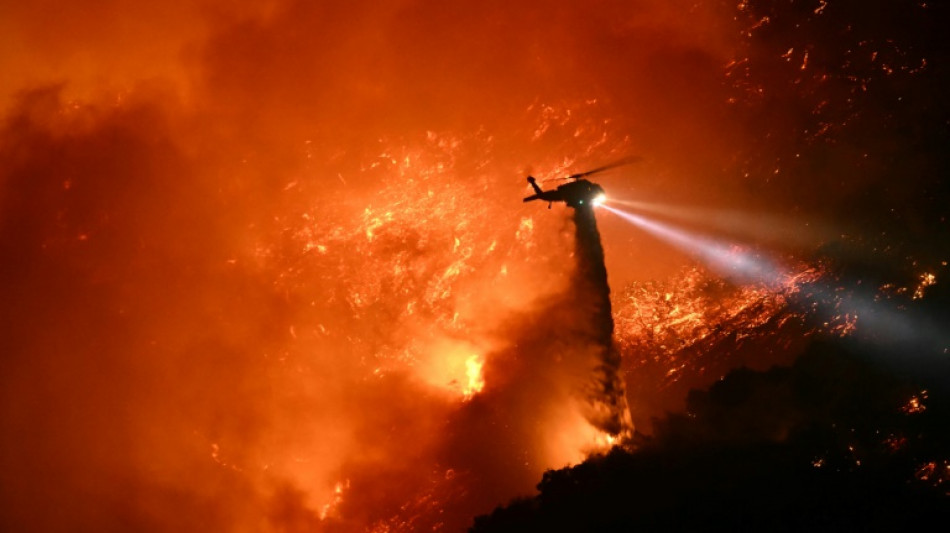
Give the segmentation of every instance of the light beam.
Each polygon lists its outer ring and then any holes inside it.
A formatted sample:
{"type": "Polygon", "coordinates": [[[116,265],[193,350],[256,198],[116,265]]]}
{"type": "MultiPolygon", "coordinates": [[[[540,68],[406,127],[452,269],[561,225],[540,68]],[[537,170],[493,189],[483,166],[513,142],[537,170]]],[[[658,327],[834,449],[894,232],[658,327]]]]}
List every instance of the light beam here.
{"type": "Polygon", "coordinates": [[[747,237],[766,242],[777,242],[811,247],[833,234],[832,230],[823,224],[812,221],[805,221],[763,212],[749,212],[732,209],[724,209],[696,206],[683,206],[637,200],[622,200],[610,199],[611,203],[627,207],[641,213],[647,213],[686,224],[700,224],[731,235],[747,237]]]}
{"type": "MultiPolygon", "coordinates": [[[[858,324],[863,335],[858,339],[872,342],[871,346],[888,345],[921,346],[928,350],[947,350],[950,338],[942,333],[930,317],[893,308],[876,301],[872,295],[860,292],[845,296],[839,294],[841,290],[825,281],[814,282],[811,290],[818,296],[835,301],[833,308],[824,311],[828,320],[840,321],[842,316],[849,317],[858,324]]],[[[667,224],[615,208],[604,203],[599,206],[681,250],[695,255],[713,270],[729,279],[741,282],[757,282],[771,285],[788,282],[793,276],[772,261],[754,255],[737,245],[694,234],[667,224]]]]}
{"type": "Polygon", "coordinates": [[[728,278],[744,282],[759,282],[771,284],[784,282],[788,276],[779,266],[768,260],[753,255],[738,245],[720,241],[707,237],[691,234],[674,226],[621,210],[602,203],[600,207],[687,253],[694,254],[716,272],[728,278]]]}

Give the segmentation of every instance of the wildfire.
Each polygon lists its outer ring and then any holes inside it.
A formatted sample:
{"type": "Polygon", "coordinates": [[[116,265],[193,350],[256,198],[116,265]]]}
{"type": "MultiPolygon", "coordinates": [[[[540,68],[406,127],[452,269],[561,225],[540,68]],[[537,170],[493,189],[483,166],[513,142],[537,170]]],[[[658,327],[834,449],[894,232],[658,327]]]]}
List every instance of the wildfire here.
{"type": "Polygon", "coordinates": [[[713,368],[716,362],[703,360],[715,353],[711,348],[718,342],[730,337],[735,338],[740,345],[762,335],[771,335],[775,329],[761,329],[771,322],[779,329],[800,316],[787,311],[788,301],[803,285],[819,278],[822,273],[816,269],[804,267],[796,275],[788,276],[783,284],[771,287],[760,285],[733,286],[708,274],[699,266],[687,268],[680,276],[667,281],[636,283],[624,289],[617,299],[615,319],[619,339],[626,353],[633,357],[626,362],[633,371],[658,364],[663,370],[665,383],[670,384],[679,380],[688,367],[701,374],[706,367],[713,368]]]}
{"type": "MultiPolygon", "coordinates": [[[[494,185],[500,172],[491,160],[476,159],[496,150],[497,139],[481,133],[466,136],[430,131],[421,139],[382,139],[375,155],[367,156],[355,171],[362,181],[373,175],[382,178],[379,194],[364,202],[346,196],[331,205],[321,204],[276,221],[288,245],[277,246],[270,238],[259,243],[256,259],[264,268],[281,272],[275,283],[278,290],[318,307],[329,305],[338,311],[333,315],[303,313],[291,330],[296,346],[345,346],[360,375],[369,376],[382,388],[395,379],[423,386],[414,423],[433,428],[465,412],[466,406],[493,401],[485,389],[504,397],[521,388],[543,400],[537,411],[504,424],[537,426],[528,440],[506,443],[512,450],[499,452],[517,457],[523,473],[508,472],[505,476],[523,480],[521,490],[528,490],[545,469],[573,464],[613,446],[618,438],[593,428],[573,394],[561,382],[578,379],[553,366],[539,366],[529,382],[513,383],[506,368],[520,349],[509,344],[511,321],[564,290],[564,278],[547,273],[570,270],[573,239],[562,231],[563,219],[557,216],[538,217],[510,208],[502,190],[519,199],[524,182],[516,175],[508,189],[494,185]],[[387,324],[385,329],[373,327],[378,321],[387,324]]],[[[450,463],[453,476],[414,481],[402,504],[388,504],[395,514],[375,521],[376,526],[405,531],[436,517],[438,511],[452,505],[453,493],[481,473],[450,463]]],[[[606,123],[597,119],[595,102],[584,102],[585,114],[555,106],[536,106],[525,111],[542,124],[529,134],[547,136],[569,128],[575,141],[603,149],[610,140],[606,123]]],[[[442,442],[437,432],[414,436],[422,450],[416,462],[429,461],[442,442]]],[[[373,465],[403,451],[384,442],[372,446],[373,465]]],[[[347,505],[337,499],[316,509],[331,519],[347,505]]],[[[572,165],[571,158],[548,165],[555,174],[572,165]]],[[[367,484],[349,476],[353,491],[367,484]]],[[[292,474],[303,485],[316,481],[292,474]]],[[[300,195],[301,184],[288,190],[300,195]]],[[[517,357],[539,357],[527,352],[517,357]]]]}
{"type": "Polygon", "coordinates": [[[325,520],[334,515],[343,501],[344,491],[350,488],[350,482],[348,479],[341,482],[337,482],[334,486],[333,491],[333,495],[331,501],[323,505],[320,509],[319,516],[321,520],[325,520]]]}
{"type": "MultiPolygon", "coordinates": [[[[950,487],[950,461],[945,460],[939,461],[929,461],[919,465],[916,470],[914,476],[918,481],[930,484],[935,487],[950,487]]],[[[950,496],[950,488],[946,488],[945,493],[950,496]]]]}
{"type": "Polygon", "coordinates": [[[885,283],[879,287],[878,294],[874,297],[878,300],[883,299],[892,299],[898,297],[905,297],[910,294],[910,300],[919,300],[923,298],[928,288],[936,284],[937,280],[936,275],[930,272],[923,272],[917,276],[917,281],[916,285],[897,284],[892,282],[885,283]]]}
{"type": "MultiPolygon", "coordinates": [[[[710,202],[740,196],[759,178],[765,191],[786,190],[787,162],[763,156],[758,174],[739,149],[779,135],[748,135],[743,119],[724,125],[725,114],[778,100],[772,92],[807,86],[801,106],[814,122],[804,140],[831,139],[854,119],[855,101],[878,82],[868,72],[829,72],[827,50],[799,42],[749,49],[738,41],[774,31],[787,18],[744,0],[737,9],[753,19],[738,33],[741,17],[701,3],[689,8],[658,1],[547,9],[512,3],[499,12],[463,3],[369,5],[294,1],[257,7],[193,6],[168,11],[163,4],[125,3],[64,8],[54,17],[27,2],[9,13],[10,40],[0,143],[0,246],[10,261],[1,280],[7,320],[0,350],[10,363],[2,374],[4,447],[15,524],[24,530],[104,529],[99,517],[128,519],[128,529],[213,530],[268,529],[303,529],[406,531],[463,529],[477,513],[531,492],[544,472],[624,444],[627,419],[611,434],[603,421],[632,405],[645,418],[675,409],[683,397],[662,391],[703,385],[742,363],[775,363],[808,333],[795,297],[823,272],[797,263],[776,283],[735,285],[696,265],[662,278],[654,273],[684,259],[628,229],[605,240],[609,261],[623,251],[636,259],[609,266],[613,316],[605,311],[595,326],[583,322],[598,311],[572,301],[576,227],[566,210],[522,205],[526,174],[550,180],[631,154],[643,155],[643,165],[604,177],[611,200],[687,196],[715,190],[710,202]],[[771,84],[758,73],[766,56],[791,69],[797,81],[771,84]],[[832,97],[818,91],[830,76],[849,83],[832,97]],[[87,488],[92,477],[120,481],[87,488]],[[62,520],[45,511],[64,508],[62,520]]],[[[935,63],[888,41],[847,46],[893,77],[929,72],[935,63]]],[[[842,307],[820,318],[829,330],[848,336],[859,324],[856,311],[842,307]]],[[[935,269],[900,291],[922,300],[942,273],[935,269]]],[[[924,391],[903,408],[908,414],[924,411],[924,391]]],[[[822,0],[813,15],[829,19],[822,0]]]]}
{"type": "Polygon", "coordinates": [[[936,276],[932,273],[926,272],[919,275],[919,282],[915,288],[913,294],[912,299],[917,300],[923,298],[927,288],[935,284],[936,284],[936,276]]]}
{"type": "Polygon", "coordinates": [[[924,412],[926,410],[926,406],[922,401],[927,398],[928,392],[925,390],[918,395],[913,395],[900,410],[906,414],[916,414],[924,412]]]}
{"type": "Polygon", "coordinates": [[[466,398],[470,398],[479,392],[484,388],[485,384],[482,374],[483,360],[477,355],[472,355],[467,358],[465,363],[466,367],[466,371],[467,383],[463,391],[466,398]]]}

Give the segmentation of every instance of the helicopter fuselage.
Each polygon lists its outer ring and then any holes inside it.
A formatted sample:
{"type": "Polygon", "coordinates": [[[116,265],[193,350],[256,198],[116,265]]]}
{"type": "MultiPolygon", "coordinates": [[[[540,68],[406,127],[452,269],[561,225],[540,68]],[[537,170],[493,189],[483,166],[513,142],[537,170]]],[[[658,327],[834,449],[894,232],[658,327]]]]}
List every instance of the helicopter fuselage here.
{"type": "Polygon", "coordinates": [[[574,209],[585,206],[592,206],[603,200],[605,193],[602,187],[585,179],[578,179],[559,186],[555,189],[544,191],[537,184],[535,178],[529,176],[528,181],[535,190],[535,194],[524,198],[524,202],[536,200],[548,201],[549,205],[554,202],[563,202],[574,209]]]}

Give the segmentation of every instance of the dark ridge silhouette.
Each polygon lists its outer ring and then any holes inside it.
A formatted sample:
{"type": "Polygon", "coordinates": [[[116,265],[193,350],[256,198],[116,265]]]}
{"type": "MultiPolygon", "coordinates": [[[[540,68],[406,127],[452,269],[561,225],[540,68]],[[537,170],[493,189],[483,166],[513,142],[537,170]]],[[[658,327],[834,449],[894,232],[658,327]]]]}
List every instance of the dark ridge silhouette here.
{"type": "Polygon", "coordinates": [[[950,476],[946,475],[950,434],[944,422],[950,412],[946,384],[946,366],[926,384],[903,379],[841,342],[816,342],[790,367],[776,367],[763,373],[740,368],[706,391],[694,391],[689,395],[687,412],[657,421],[653,438],[638,436],[638,451],[631,453],[617,449],[575,467],[547,472],[538,486],[539,497],[519,500],[476,519],[471,532],[530,531],[627,531],[646,530],[863,531],[904,530],[950,518],[950,476]],[[924,410],[907,409],[909,399],[916,397],[926,404],[924,410]],[[921,387],[928,387],[928,399],[921,400],[921,387]]]}

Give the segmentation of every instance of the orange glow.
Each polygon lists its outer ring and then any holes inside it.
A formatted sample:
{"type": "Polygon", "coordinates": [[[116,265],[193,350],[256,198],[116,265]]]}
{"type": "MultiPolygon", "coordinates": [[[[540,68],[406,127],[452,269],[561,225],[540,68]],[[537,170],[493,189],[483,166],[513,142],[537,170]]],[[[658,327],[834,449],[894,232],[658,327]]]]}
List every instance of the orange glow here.
{"type": "Polygon", "coordinates": [[[603,370],[614,346],[597,336],[605,325],[591,301],[579,295],[574,222],[565,208],[521,204],[528,172],[545,183],[625,156],[642,155],[643,163],[597,175],[612,199],[656,196],[756,202],[738,177],[705,182],[708,170],[725,168],[744,138],[740,127],[722,124],[726,68],[741,70],[734,19],[712,6],[655,0],[598,6],[563,1],[558,8],[507,3],[474,7],[450,2],[331,3],[278,0],[235,7],[232,2],[202,0],[177,7],[155,2],[13,2],[0,18],[3,112],[0,160],[0,249],[11,261],[3,267],[4,315],[0,484],[11,493],[2,510],[20,530],[153,530],[186,531],[452,531],[464,529],[475,515],[533,491],[544,472],[624,444],[632,431],[627,400],[638,423],[675,408],[681,399],[659,393],[673,384],[691,387],[740,363],[703,356],[696,349],[731,336],[751,344],[765,324],[795,322],[782,306],[802,282],[821,273],[803,266],[780,287],[730,287],[695,266],[683,255],[611,221],[599,219],[613,301],[614,337],[624,356],[622,380],[603,370]],[[614,432],[603,429],[610,414],[622,422],[614,432]]]}
{"type": "Polygon", "coordinates": [[[936,284],[936,276],[931,273],[924,273],[919,276],[919,282],[914,291],[912,298],[915,300],[923,298],[924,295],[927,288],[935,284],[936,284]]]}
{"type": "MultiPolygon", "coordinates": [[[[655,282],[633,284],[624,291],[618,306],[616,323],[621,342],[628,345],[631,352],[638,353],[645,358],[653,356],[667,358],[665,379],[669,382],[675,382],[687,366],[704,365],[701,359],[681,359],[691,348],[713,344],[724,336],[735,335],[742,339],[762,334],[760,328],[771,321],[777,321],[779,326],[796,317],[783,314],[788,297],[797,292],[802,284],[819,279],[820,271],[800,265],[801,272],[787,277],[784,283],[775,287],[751,286],[730,287],[723,282],[713,280],[700,268],[686,269],[677,280],[666,285],[655,282]]],[[[630,361],[634,365],[646,363],[645,359],[639,362],[630,361]]]]}
{"type": "Polygon", "coordinates": [[[477,355],[471,355],[466,360],[466,372],[467,382],[463,391],[464,395],[468,398],[484,389],[485,384],[482,372],[483,363],[477,355]]]}
{"type": "Polygon", "coordinates": [[[906,414],[915,414],[924,412],[927,408],[923,401],[923,400],[927,398],[927,391],[925,390],[919,393],[921,394],[912,396],[908,401],[900,410],[906,414]]]}
{"type": "Polygon", "coordinates": [[[336,483],[333,489],[333,495],[332,500],[321,508],[319,515],[321,520],[326,520],[334,514],[343,501],[344,491],[350,487],[349,479],[344,481],[336,483]]]}
{"type": "Polygon", "coordinates": [[[950,495],[950,465],[950,461],[944,460],[938,461],[930,461],[920,464],[915,471],[914,476],[918,481],[929,484],[935,487],[942,488],[945,494],[950,495]]]}

